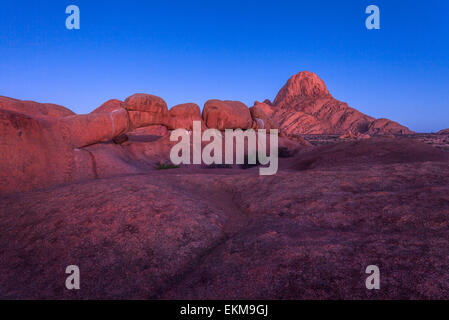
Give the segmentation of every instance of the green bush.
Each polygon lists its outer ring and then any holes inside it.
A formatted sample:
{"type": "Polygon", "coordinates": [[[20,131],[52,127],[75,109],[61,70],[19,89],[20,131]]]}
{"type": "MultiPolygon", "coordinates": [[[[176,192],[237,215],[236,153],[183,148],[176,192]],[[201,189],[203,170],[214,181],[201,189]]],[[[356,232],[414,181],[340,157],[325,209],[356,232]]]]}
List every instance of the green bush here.
{"type": "Polygon", "coordinates": [[[179,166],[177,165],[169,164],[159,163],[156,169],[158,170],[162,170],[171,169],[179,168],[179,166]]]}

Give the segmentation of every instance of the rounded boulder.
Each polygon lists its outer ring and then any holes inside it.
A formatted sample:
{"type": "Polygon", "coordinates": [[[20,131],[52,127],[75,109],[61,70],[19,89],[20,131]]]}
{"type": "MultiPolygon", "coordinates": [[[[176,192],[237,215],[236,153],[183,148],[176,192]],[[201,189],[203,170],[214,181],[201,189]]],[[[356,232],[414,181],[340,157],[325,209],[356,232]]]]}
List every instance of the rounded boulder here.
{"type": "MultiPolygon", "coordinates": [[[[171,121],[170,125],[171,129],[180,129],[193,130],[193,121],[199,121],[204,122],[201,115],[201,111],[198,105],[194,103],[185,103],[172,107],[169,111],[171,117],[171,121]]],[[[204,128],[204,124],[202,122],[202,128],[204,128]]]]}
{"type": "Polygon", "coordinates": [[[214,128],[219,130],[232,129],[248,129],[252,127],[253,121],[249,110],[247,106],[241,102],[237,101],[208,100],[206,103],[203,110],[203,120],[208,128],[214,128]]]}

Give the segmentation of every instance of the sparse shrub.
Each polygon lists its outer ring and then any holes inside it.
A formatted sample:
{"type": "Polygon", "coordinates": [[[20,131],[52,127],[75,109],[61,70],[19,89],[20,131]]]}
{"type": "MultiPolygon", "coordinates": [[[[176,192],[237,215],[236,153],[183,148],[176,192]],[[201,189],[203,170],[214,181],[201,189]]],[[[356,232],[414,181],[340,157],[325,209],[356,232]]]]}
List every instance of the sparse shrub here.
{"type": "Polygon", "coordinates": [[[158,170],[162,170],[173,169],[179,168],[179,166],[177,165],[161,163],[159,163],[156,169],[158,170]]]}

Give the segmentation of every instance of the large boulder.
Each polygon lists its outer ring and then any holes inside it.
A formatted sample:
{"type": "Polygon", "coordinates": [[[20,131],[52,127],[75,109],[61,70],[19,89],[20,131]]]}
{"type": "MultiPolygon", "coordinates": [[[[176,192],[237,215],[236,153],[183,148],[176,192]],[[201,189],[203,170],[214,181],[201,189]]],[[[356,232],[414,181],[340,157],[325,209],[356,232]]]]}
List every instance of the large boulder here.
{"type": "Polygon", "coordinates": [[[448,129],[441,130],[437,133],[440,135],[449,135],[449,127],[448,129]]]}
{"type": "Polygon", "coordinates": [[[122,108],[110,112],[96,113],[85,115],[79,115],[60,118],[53,129],[55,131],[61,135],[66,143],[74,147],[82,147],[101,142],[106,142],[127,132],[130,127],[130,122],[128,116],[128,112],[122,108]]]}
{"type": "Polygon", "coordinates": [[[237,101],[208,100],[206,103],[203,110],[203,120],[208,128],[214,128],[219,130],[232,129],[248,129],[252,127],[253,121],[249,110],[247,106],[241,102],[237,101]]]}
{"type": "Polygon", "coordinates": [[[161,98],[153,95],[147,94],[143,94],[139,93],[133,95],[129,97],[125,100],[125,106],[127,110],[132,111],[139,111],[144,112],[165,114],[168,113],[167,103],[161,98]]]}
{"type": "Polygon", "coordinates": [[[132,130],[133,129],[153,125],[164,125],[169,127],[171,121],[166,102],[161,98],[153,95],[145,94],[134,94],[125,100],[124,107],[128,110],[132,130]]]}
{"type": "Polygon", "coordinates": [[[204,128],[203,120],[201,115],[201,111],[198,105],[194,103],[185,103],[172,107],[169,111],[171,118],[171,124],[170,122],[171,129],[180,129],[193,130],[193,121],[201,121],[203,125],[201,126],[204,128]]]}

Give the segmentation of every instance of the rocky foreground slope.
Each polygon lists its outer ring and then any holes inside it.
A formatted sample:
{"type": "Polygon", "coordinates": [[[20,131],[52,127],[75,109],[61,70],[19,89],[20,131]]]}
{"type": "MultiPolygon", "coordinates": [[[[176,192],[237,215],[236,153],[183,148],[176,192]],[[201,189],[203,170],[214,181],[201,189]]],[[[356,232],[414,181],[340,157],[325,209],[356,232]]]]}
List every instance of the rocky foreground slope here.
{"type": "Polygon", "coordinates": [[[449,154],[422,143],[407,139],[374,138],[302,150],[294,157],[281,159],[281,170],[274,176],[260,177],[256,169],[194,169],[184,168],[86,181],[44,190],[0,196],[0,298],[113,298],[164,299],[173,298],[218,299],[229,298],[252,299],[320,299],[449,298],[447,287],[449,280],[449,220],[449,154]],[[79,265],[81,273],[81,291],[65,290],[65,267],[72,264],[79,265]],[[381,291],[368,291],[365,287],[365,267],[372,264],[379,266],[381,273],[381,291]]]}

